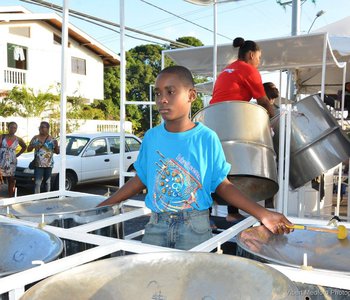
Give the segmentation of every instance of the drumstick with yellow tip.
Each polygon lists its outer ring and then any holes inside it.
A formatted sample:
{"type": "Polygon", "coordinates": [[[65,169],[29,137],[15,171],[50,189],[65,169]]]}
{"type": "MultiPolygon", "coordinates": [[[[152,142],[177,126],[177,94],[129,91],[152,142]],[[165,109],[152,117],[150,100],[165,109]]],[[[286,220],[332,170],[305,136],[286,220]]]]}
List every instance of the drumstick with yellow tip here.
{"type": "Polygon", "coordinates": [[[317,227],[302,225],[295,224],[293,225],[286,225],[288,228],[293,229],[307,230],[314,231],[322,232],[335,233],[337,234],[338,239],[342,240],[347,238],[347,228],[343,225],[336,226],[338,227],[334,229],[327,228],[317,227]]]}

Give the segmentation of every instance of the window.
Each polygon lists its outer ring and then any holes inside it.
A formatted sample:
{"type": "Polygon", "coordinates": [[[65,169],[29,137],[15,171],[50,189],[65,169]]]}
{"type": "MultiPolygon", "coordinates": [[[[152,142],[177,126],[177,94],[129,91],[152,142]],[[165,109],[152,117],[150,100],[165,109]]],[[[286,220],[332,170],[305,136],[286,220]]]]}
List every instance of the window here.
{"type": "Polygon", "coordinates": [[[103,139],[95,139],[89,146],[87,150],[87,151],[91,150],[95,151],[95,155],[97,156],[100,155],[104,155],[108,154],[107,151],[107,146],[106,141],[103,137],[103,139]]]}
{"type": "Polygon", "coordinates": [[[69,155],[78,156],[81,152],[89,140],[88,138],[75,137],[71,137],[67,136],[66,141],[66,154],[69,155]]]}
{"type": "Polygon", "coordinates": [[[72,73],[83,75],[86,75],[86,60],[84,59],[79,58],[75,57],[72,57],[71,60],[71,69],[72,73]]]}
{"type": "Polygon", "coordinates": [[[7,43],[7,54],[8,66],[9,68],[13,68],[27,70],[27,63],[28,53],[27,48],[19,45],[7,43]]]}
{"type": "Polygon", "coordinates": [[[26,27],[9,27],[9,33],[12,34],[16,35],[30,38],[30,27],[28,26],[24,26],[26,27]]]}
{"type": "Polygon", "coordinates": [[[53,34],[53,38],[54,44],[56,44],[61,45],[62,41],[61,36],[57,35],[58,34],[53,34]]]}
{"type": "Polygon", "coordinates": [[[119,154],[120,152],[120,138],[118,137],[114,137],[116,138],[108,138],[108,140],[110,147],[110,151],[114,154],[119,154]]]}
{"type": "MultiPolygon", "coordinates": [[[[58,35],[54,33],[53,36],[53,43],[57,45],[61,45],[62,44],[62,40],[61,36],[58,35]]],[[[68,47],[72,46],[71,45],[70,42],[68,42],[68,47]]]]}
{"type": "Polygon", "coordinates": [[[141,145],[139,141],[134,138],[128,137],[126,137],[126,143],[129,149],[129,151],[139,151],[141,145]]]}

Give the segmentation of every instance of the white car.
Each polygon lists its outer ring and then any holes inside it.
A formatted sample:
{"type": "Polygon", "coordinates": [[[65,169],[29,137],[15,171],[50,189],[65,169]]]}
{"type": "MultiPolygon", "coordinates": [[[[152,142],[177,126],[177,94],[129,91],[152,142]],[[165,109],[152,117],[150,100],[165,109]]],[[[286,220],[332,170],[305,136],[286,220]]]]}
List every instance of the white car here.
{"type": "MultiPolygon", "coordinates": [[[[68,134],[66,137],[66,190],[71,190],[75,185],[83,183],[104,181],[108,181],[119,178],[120,171],[119,166],[120,133],[110,133],[102,132],[100,133],[84,133],[68,134]]],[[[28,167],[33,158],[33,152],[20,155],[18,161],[15,176],[16,176],[17,186],[34,186],[34,170],[29,169],[28,167]]],[[[125,158],[124,160],[125,170],[129,172],[134,170],[133,165],[137,158],[141,144],[141,140],[133,134],[125,134],[125,158]]],[[[60,159],[60,155],[54,154],[54,166],[52,172],[52,179],[51,186],[53,190],[58,189],[59,181],[60,159]]]]}

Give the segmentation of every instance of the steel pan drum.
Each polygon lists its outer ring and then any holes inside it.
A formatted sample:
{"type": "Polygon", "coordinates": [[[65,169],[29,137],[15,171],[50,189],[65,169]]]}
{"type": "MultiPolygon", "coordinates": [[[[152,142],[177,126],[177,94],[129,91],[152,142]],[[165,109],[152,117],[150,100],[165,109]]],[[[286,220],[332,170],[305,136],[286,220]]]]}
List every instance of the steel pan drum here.
{"type": "MultiPolygon", "coordinates": [[[[293,104],[293,110],[291,116],[291,133],[290,156],[290,183],[293,188],[297,188],[301,186],[342,162],[348,160],[350,156],[350,140],[343,131],[337,121],[331,114],[318,95],[314,95],[305,98],[300,101],[293,104]]],[[[279,140],[279,124],[278,120],[279,116],[275,116],[272,122],[275,133],[273,140],[276,152],[278,152],[279,140]]]]}
{"type": "Polygon", "coordinates": [[[239,257],[209,253],[171,252],[167,253],[154,253],[130,255],[116,258],[102,260],[77,267],[44,280],[27,291],[21,299],[41,299],[62,300],[62,295],[66,295],[73,299],[102,299],[106,300],[113,299],[164,299],[168,300],[219,299],[298,299],[290,295],[297,295],[297,290],[293,282],[284,275],[270,267],[254,261],[239,257]]]}
{"type": "MultiPolygon", "coordinates": [[[[98,207],[95,207],[101,202],[106,199],[106,197],[94,195],[84,196],[78,197],[51,198],[10,205],[10,213],[18,218],[27,220],[33,222],[41,223],[43,217],[46,224],[58,227],[67,228],[71,228],[76,226],[85,224],[113,216],[117,213],[116,209],[110,206],[98,207]]],[[[123,237],[122,223],[117,225],[104,228],[94,231],[93,233],[106,236],[121,238],[123,237]]],[[[65,240],[65,255],[70,255],[85,250],[90,247],[86,244],[74,241],[65,240]]],[[[6,214],[7,207],[2,207],[0,210],[0,214],[6,214]]]]}
{"type": "Polygon", "coordinates": [[[27,226],[5,223],[0,223],[0,277],[2,277],[37,266],[31,263],[35,260],[42,261],[46,263],[56,259],[62,251],[63,247],[62,241],[54,235],[41,229],[27,226]]]}
{"type": "MultiPolygon", "coordinates": [[[[307,264],[315,269],[327,270],[344,272],[350,276],[350,243],[349,238],[343,240],[339,240],[336,234],[301,230],[297,230],[287,235],[274,235],[264,226],[259,226],[248,228],[237,235],[237,253],[242,256],[254,259],[261,262],[272,263],[300,268],[303,264],[304,256],[304,252],[307,256],[307,264]]],[[[296,282],[300,295],[305,299],[328,300],[326,299],[340,300],[349,299],[350,291],[346,290],[296,282]]]]}
{"type": "Polygon", "coordinates": [[[265,109],[258,105],[242,101],[227,101],[208,106],[201,110],[193,117],[193,121],[201,122],[216,132],[220,139],[225,153],[226,159],[231,165],[229,176],[230,181],[238,187],[242,192],[255,201],[259,201],[267,199],[275,195],[278,190],[278,186],[276,156],[273,146],[269,123],[269,118],[265,109]]]}
{"type": "MultiPolygon", "coordinates": [[[[298,267],[303,265],[304,252],[307,254],[308,265],[318,269],[330,270],[350,273],[350,243],[349,238],[342,240],[337,239],[337,234],[331,233],[302,230],[295,230],[291,233],[287,235],[274,235],[264,226],[257,226],[245,230],[238,234],[237,239],[237,245],[243,252],[250,253],[252,257],[265,262],[270,262],[283,265],[298,267]]],[[[326,227],[330,229],[335,227],[326,227]]]]}

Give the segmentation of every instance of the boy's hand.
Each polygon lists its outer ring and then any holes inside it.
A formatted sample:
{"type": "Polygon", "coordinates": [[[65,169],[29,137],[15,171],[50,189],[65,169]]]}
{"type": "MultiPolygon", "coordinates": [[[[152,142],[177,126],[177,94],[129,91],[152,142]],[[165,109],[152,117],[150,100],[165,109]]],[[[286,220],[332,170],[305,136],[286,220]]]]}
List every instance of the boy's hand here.
{"type": "Polygon", "coordinates": [[[272,233],[277,234],[287,234],[289,233],[294,230],[289,228],[285,225],[293,225],[284,215],[276,212],[268,211],[265,216],[261,219],[261,221],[272,233]]]}

